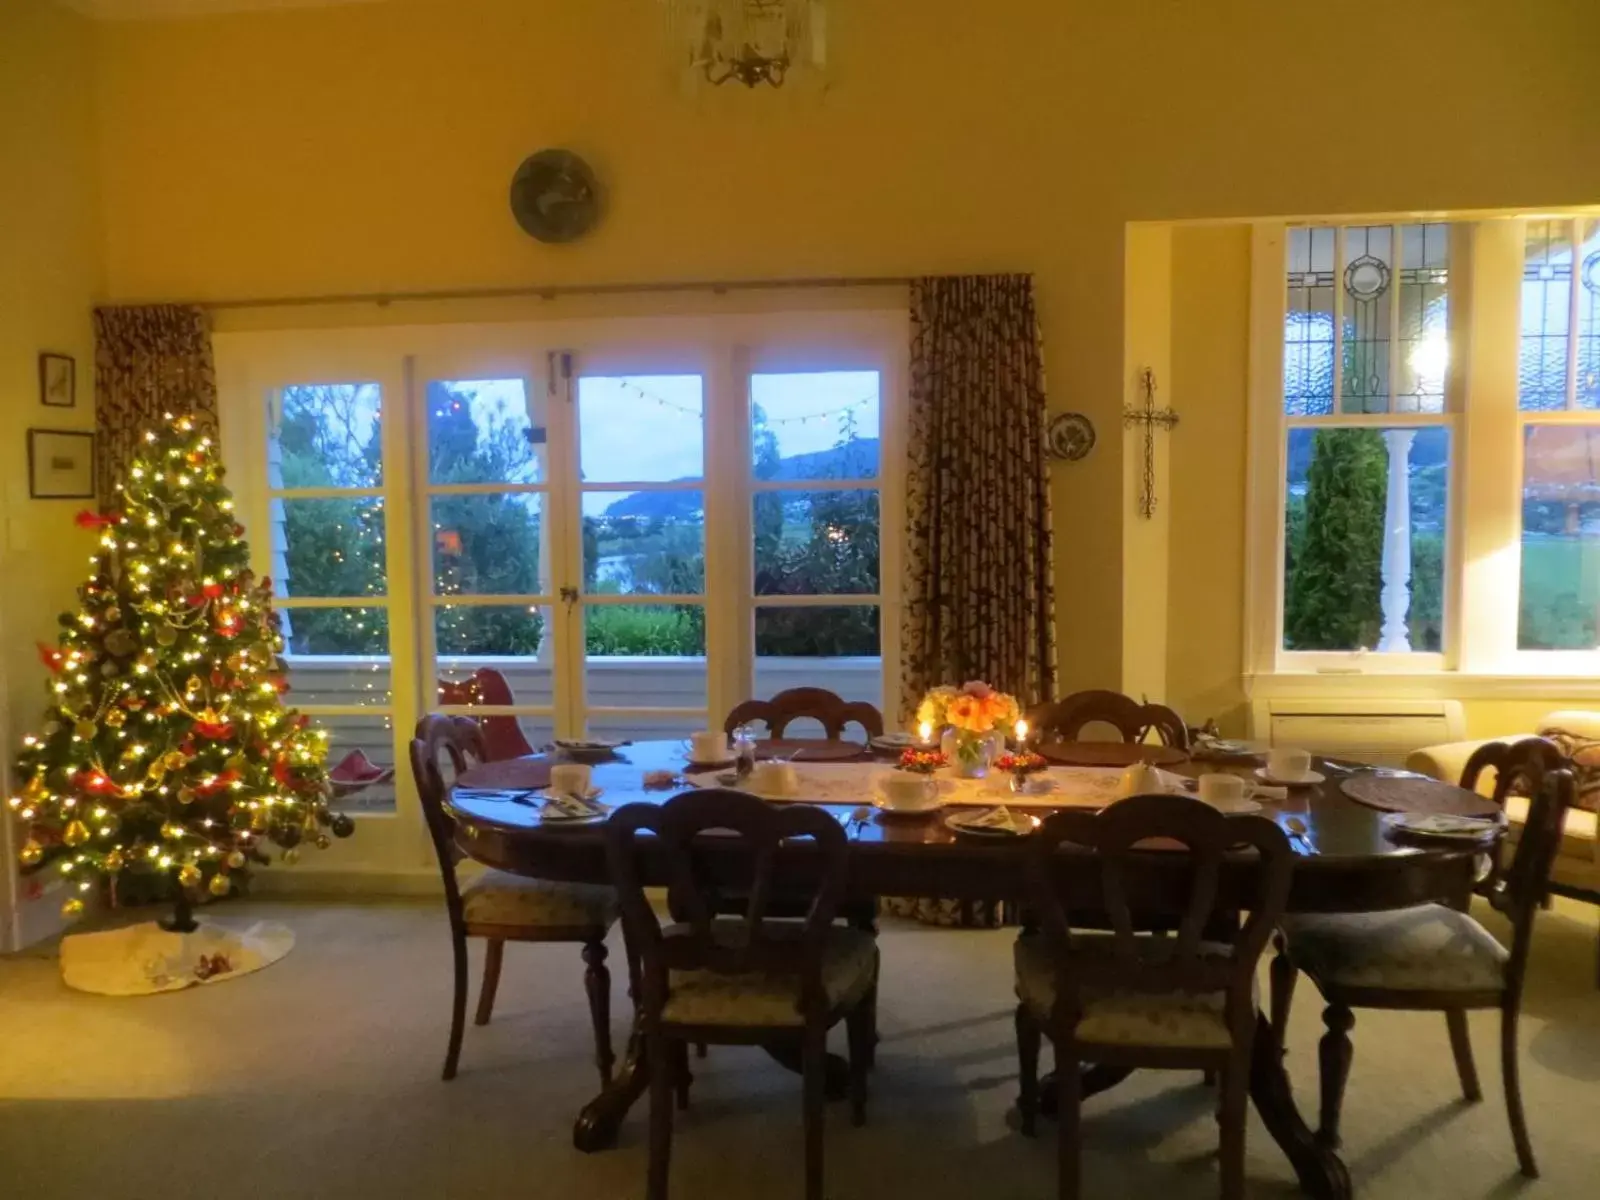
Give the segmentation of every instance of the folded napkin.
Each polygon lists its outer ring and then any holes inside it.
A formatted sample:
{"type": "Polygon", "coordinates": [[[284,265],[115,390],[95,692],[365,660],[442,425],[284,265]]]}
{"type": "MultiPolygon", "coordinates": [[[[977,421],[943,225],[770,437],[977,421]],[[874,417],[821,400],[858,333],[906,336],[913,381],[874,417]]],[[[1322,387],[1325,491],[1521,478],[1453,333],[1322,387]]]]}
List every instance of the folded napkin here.
{"type": "Polygon", "coordinates": [[[1393,823],[1411,832],[1444,835],[1474,835],[1489,832],[1497,823],[1491,818],[1479,818],[1443,813],[1403,813],[1396,816],[1393,823]]]}
{"type": "Polygon", "coordinates": [[[1016,815],[1003,805],[975,815],[961,822],[969,827],[1020,834],[1031,829],[1031,822],[1025,817],[1016,815]]]}
{"type": "Polygon", "coordinates": [[[600,815],[606,811],[602,806],[587,798],[571,795],[550,794],[546,799],[541,812],[541,820],[557,821],[586,819],[600,815]]]}

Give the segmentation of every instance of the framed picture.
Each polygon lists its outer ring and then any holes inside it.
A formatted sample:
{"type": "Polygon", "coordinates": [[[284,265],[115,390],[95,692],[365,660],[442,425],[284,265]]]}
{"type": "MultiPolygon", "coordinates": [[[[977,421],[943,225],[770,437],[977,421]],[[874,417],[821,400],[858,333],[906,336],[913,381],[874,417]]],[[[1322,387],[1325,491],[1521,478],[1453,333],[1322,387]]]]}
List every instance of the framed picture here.
{"type": "Polygon", "coordinates": [[[40,429],[29,429],[28,434],[29,482],[31,499],[91,499],[95,497],[95,434],[87,432],[40,429]]]}
{"type": "Polygon", "coordinates": [[[73,407],[75,403],[75,360],[70,356],[46,352],[39,355],[40,398],[43,405],[58,407],[73,407]]]}

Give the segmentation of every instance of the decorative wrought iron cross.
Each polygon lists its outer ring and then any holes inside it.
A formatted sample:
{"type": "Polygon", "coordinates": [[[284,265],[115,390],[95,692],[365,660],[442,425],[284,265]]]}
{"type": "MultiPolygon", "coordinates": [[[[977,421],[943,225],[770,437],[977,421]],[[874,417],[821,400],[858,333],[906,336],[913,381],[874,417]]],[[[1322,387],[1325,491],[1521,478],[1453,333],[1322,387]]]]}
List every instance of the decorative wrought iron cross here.
{"type": "Polygon", "coordinates": [[[1157,503],[1155,492],[1155,452],[1154,433],[1157,426],[1170,431],[1179,421],[1178,414],[1169,406],[1158,410],[1155,406],[1156,380],[1152,369],[1146,368],[1142,371],[1140,382],[1143,395],[1143,407],[1124,409],[1124,426],[1143,425],[1143,476],[1139,501],[1140,517],[1152,519],[1157,503]]]}

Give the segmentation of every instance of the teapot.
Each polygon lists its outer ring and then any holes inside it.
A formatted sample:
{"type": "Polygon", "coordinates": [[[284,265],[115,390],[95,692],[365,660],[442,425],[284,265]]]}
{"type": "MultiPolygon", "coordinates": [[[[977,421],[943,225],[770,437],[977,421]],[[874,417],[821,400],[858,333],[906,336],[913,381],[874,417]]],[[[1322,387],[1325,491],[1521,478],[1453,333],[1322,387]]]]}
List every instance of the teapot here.
{"type": "Polygon", "coordinates": [[[1165,793],[1168,789],[1159,771],[1150,764],[1142,761],[1131,764],[1124,772],[1119,782],[1118,793],[1119,797],[1126,797],[1136,795],[1165,793]]]}

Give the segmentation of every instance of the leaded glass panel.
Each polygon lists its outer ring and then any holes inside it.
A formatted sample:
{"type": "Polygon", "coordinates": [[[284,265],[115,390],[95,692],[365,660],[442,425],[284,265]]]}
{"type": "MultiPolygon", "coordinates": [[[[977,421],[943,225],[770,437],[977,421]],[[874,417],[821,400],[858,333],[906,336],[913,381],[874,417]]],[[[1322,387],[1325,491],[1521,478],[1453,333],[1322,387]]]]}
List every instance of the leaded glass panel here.
{"type": "Polygon", "coordinates": [[[1335,346],[1334,325],[1334,303],[1336,234],[1333,228],[1301,228],[1288,230],[1288,263],[1284,366],[1285,412],[1291,416],[1327,415],[1333,412],[1335,346]]]}
{"type": "Polygon", "coordinates": [[[1344,292],[1341,412],[1352,414],[1388,412],[1390,405],[1390,351],[1394,265],[1392,228],[1387,226],[1352,227],[1345,230],[1341,282],[1344,292]]]}
{"type": "Polygon", "coordinates": [[[1519,405],[1523,411],[1555,411],[1567,408],[1568,346],[1571,311],[1572,264],[1571,223],[1559,220],[1533,220],[1526,224],[1523,278],[1521,296],[1521,342],[1519,360],[1519,405]]]}
{"type": "Polygon", "coordinates": [[[1449,225],[1443,224],[1401,226],[1401,265],[1399,295],[1399,385],[1395,394],[1394,412],[1443,412],[1445,405],[1445,394],[1450,355],[1448,329],[1449,225]]]}

